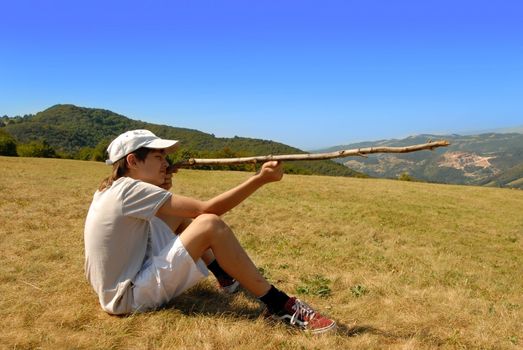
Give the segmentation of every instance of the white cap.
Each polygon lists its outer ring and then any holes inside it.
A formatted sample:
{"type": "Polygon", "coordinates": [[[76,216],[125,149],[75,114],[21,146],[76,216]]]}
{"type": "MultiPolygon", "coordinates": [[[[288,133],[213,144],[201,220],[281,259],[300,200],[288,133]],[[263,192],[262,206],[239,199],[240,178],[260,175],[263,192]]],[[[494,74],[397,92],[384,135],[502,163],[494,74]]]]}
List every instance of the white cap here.
{"type": "Polygon", "coordinates": [[[167,140],[159,138],[149,130],[142,129],[138,130],[128,131],[120,135],[110,143],[107,149],[110,158],[106,160],[106,164],[111,165],[113,164],[130,153],[138,149],[143,147],[155,149],[164,149],[168,153],[172,153],[176,148],[178,141],[176,140],[167,140]]]}

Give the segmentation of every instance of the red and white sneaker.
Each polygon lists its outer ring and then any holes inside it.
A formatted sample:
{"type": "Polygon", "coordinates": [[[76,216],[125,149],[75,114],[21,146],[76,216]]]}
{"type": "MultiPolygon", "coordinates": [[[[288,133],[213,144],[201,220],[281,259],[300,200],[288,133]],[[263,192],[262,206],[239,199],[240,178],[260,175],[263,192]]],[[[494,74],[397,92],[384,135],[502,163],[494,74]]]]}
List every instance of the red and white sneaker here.
{"type": "Polygon", "coordinates": [[[238,291],[240,284],[239,282],[232,278],[217,278],[220,291],[225,294],[233,294],[238,291]]]}
{"type": "Polygon", "coordinates": [[[336,329],[336,322],[322,315],[313,309],[308,305],[295,297],[291,297],[285,305],[283,310],[278,313],[272,314],[269,317],[273,319],[285,322],[291,325],[302,329],[313,334],[318,334],[330,331],[336,329]]]}

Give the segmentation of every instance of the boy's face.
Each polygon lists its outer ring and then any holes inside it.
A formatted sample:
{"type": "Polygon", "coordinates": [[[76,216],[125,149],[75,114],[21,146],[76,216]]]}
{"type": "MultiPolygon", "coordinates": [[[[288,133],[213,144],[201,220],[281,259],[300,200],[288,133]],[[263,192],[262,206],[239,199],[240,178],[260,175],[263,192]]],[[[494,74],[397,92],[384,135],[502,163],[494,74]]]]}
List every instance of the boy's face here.
{"type": "Polygon", "coordinates": [[[166,159],[165,151],[161,150],[151,150],[147,155],[143,162],[139,161],[137,163],[137,174],[140,180],[159,186],[163,184],[165,180],[167,167],[169,165],[166,159]]]}

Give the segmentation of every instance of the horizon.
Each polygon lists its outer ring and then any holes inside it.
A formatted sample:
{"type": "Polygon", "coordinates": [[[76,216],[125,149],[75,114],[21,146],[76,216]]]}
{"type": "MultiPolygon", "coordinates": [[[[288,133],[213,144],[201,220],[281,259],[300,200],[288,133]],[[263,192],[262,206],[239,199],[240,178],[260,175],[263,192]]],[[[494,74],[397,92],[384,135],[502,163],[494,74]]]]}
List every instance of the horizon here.
{"type": "MultiPolygon", "coordinates": [[[[379,142],[393,140],[400,140],[412,137],[428,135],[429,136],[472,136],[490,133],[519,133],[523,134],[523,124],[519,125],[515,125],[510,127],[492,129],[474,130],[463,130],[459,132],[450,133],[440,132],[426,132],[400,136],[395,136],[379,139],[351,140],[347,143],[328,145],[313,149],[300,149],[309,152],[316,152],[335,147],[340,147],[363,142],[379,142]]],[[[0,113],[0,117],[6,116],[10,118],[20,117],[24,117],[24,115],[35,115],[41,112],[43,112],[50,108],[61,105],[68,105],[81,108],[108,110],[104,108],[97,108],[82,106],[78,106],[71,104],[56,104],[36,113],[20,114],[11,116],[0,113]]],[[[223,136],[216,135],[211,132],[211,134],[218,138],[228,138],[229,136],[221,137],[223,136]]],[[[168,127],[177,127],[179,126],[166,124],[164,125],[168,127]]],[[[124,117],[128,117],[109,110],[107,111],[118,114],[124,117]]],[[[248,138],[248,136],[238,135],[234,136],[248,138]]],[[[269,141],[280,142],[276,140],[264,139],[269,141]]],[[[191,130],[202,131],[192,128],[186,128],[191,130]]],[[[285,144],[289,146],[296,147],[295,145],[289,144],[285,144]]],[[[140,119],[129,118],[129,119],[138,120],[140,119]]]]}
{"type": "Polygon", "coordinates": [[[517,1],[502,1],[495,4],[485,1],[401,1],[392,3],[378,0],[362,4],[333,0],[252,4],[239,1],[163,2],[111,1],[68,2],[61,0],[43,3],[30,0],[0,4],[4,19],[0,24],[0,77],[0,113],[11,116],[37,113],[58,103],[106,109],[133,119],[202,131],[220,137],[238,136],[271,140],[308,150],[364,141],[406,137],[415,134],[459,134],[471,131],[519,127],[523,125],[523,45],[523,24],[519,18],[523,4],[517,1]]]}

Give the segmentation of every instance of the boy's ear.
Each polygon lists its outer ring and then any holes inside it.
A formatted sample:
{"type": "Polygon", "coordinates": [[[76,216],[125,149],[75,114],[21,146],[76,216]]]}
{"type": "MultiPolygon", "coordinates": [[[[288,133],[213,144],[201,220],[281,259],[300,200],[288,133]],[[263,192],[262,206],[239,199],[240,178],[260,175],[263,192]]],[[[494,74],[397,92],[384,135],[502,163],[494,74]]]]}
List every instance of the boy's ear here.
{"type": "Polygon", "coordinates": [[[133,169],[136,168],[137,164],[137,159],[135,155],[131,153],[126,156],[126,159],[128,166],[129,169],[133,169]]]}

